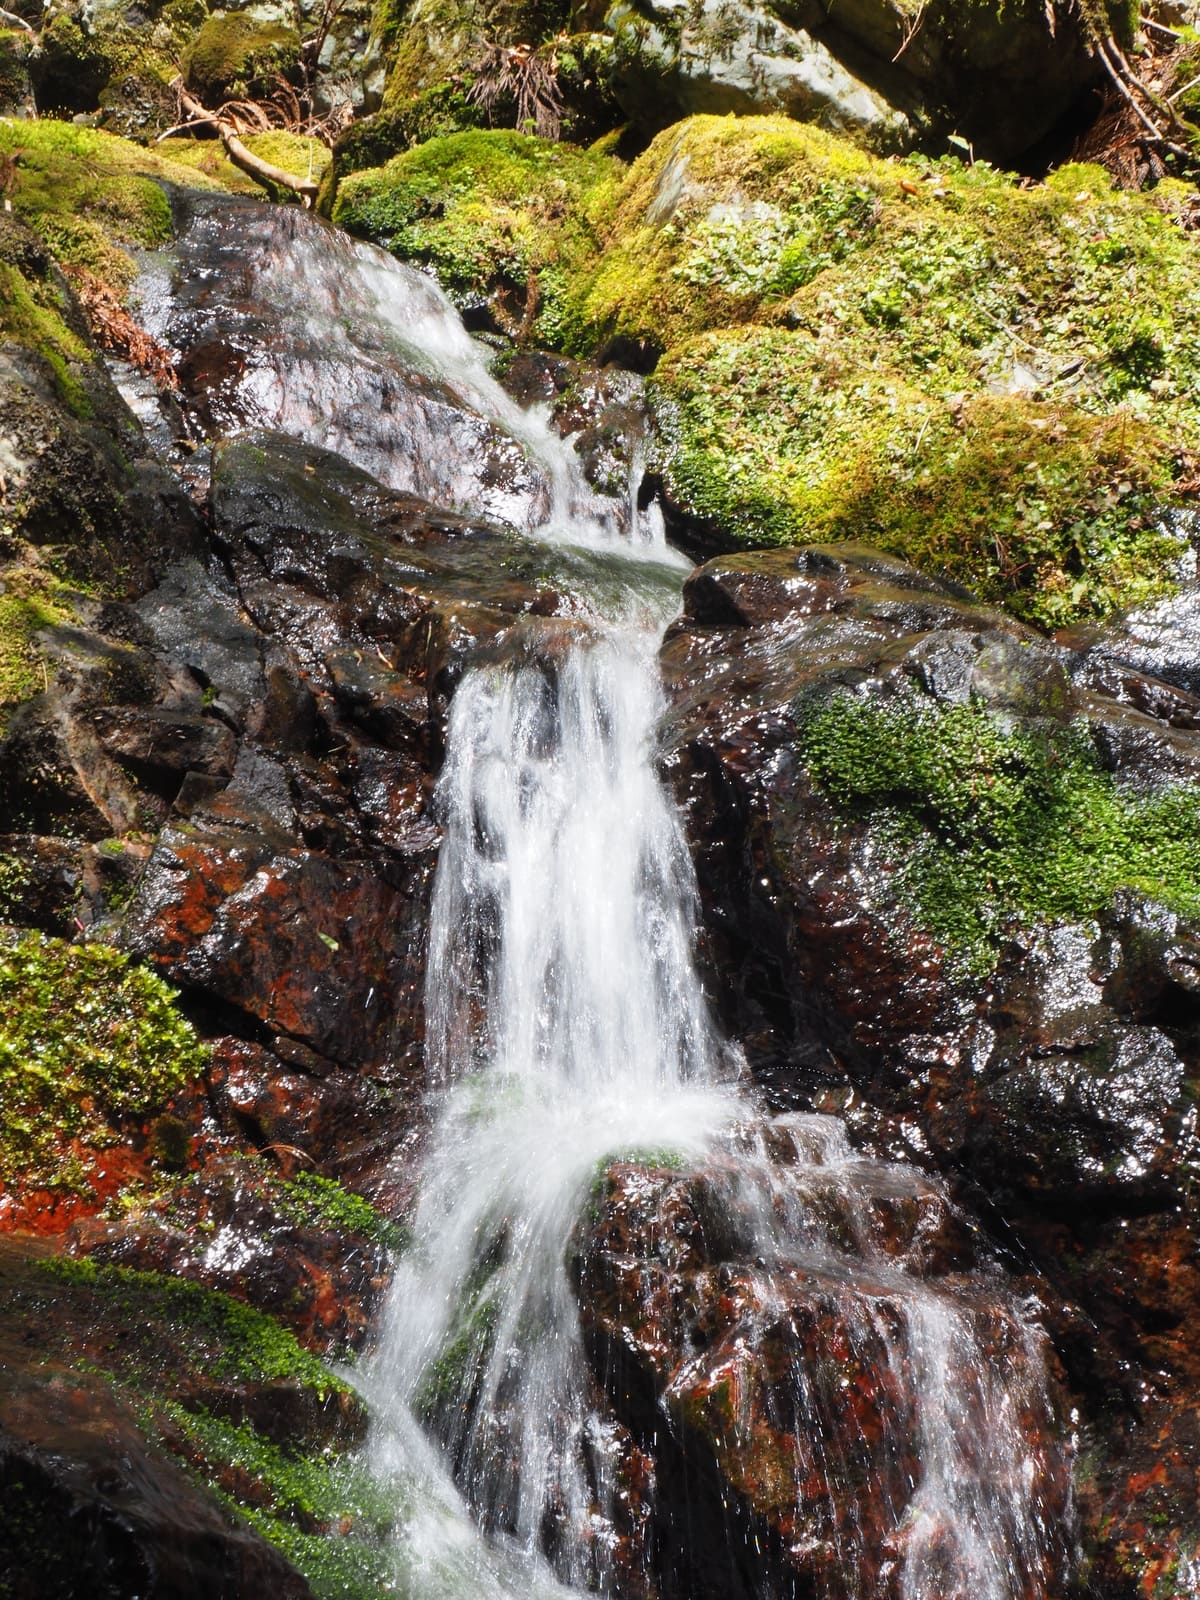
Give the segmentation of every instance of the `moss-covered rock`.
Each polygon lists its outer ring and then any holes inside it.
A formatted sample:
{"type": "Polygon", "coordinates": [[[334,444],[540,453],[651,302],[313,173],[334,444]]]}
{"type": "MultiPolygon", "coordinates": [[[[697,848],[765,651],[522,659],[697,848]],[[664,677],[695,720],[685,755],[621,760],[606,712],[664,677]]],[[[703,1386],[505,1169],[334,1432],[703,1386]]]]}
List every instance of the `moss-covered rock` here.
{"type": "Polygon", "coordinates": [[[102,1558],[107,1593],[155,1592],[193,1600],[212,1592],[276,1594],[286,1600],[372,1600],[390,1587],[391,1565],[385,1537],[392,1511],[354,1466],[349,1451],[361,1436],[365,1413],[351,1390],[271,1319],[230,1299],[163,1275],[25,1255],[12,1245],[0,1245],[0,1465],[6,1487],[0,1543],[3,1576],[24,1592],[63,1598],[76,1592],[80,1570],[102,1558]]]}
{"type": "Polygon", "coordinates": [[[261,21],[244,12],[212,14],[203,22],[185,55],[184,66],[189,87],[212,105],[224,99],[246,97],[268,90],[276,76],[289,73],[299,64],[300,38],[295,28],[261,21]]]}
{"type": "Polygon", "coordinates": [[[44,114],[98,113],[104,126],[117,134],[148,136],[174,120],[175,98],[170,88],[182,52],[205,12],[200,0],[173,0],[148,21],[143,11],[118,5],[85,5],[79,0],[56,0],[47,10],[30,68],[38,110],[44,114]]]}
{"type": "Polygon", "coordinates": [[[51,1189],[87,1186],[97,1152],[116,1143],[121,1122],[146,1117],[204,1070],[205,1054],[192,1029],[174,1006],[174,995],[163,980],[101,944],[74,946],[36,934],[6,936],[0,949],[0,1188],[51,1189]]]}
{"type": "Polygon", "coordinates": [[[1191,787],[1167,786],[1148,797],[1117,788],[1086,729],[1049,719],[1020,723],[977,702],[941,707],[917,696],[886,702],[835,694],[814,707],[805,728],[802,751],[811,778],[843,808],[880,831],[883,853],[904,863],[896,887],[921,925],[959,958],[988,969],[1010,926],[1089,921],[1109,909],[1118,890],[1132,890],[1187,917],[1200,916],[1200,798],[1191,787]]]}
{"type": "Polygon", "coordinates": [[[1171,509],[1186,502],[1191,443],[1200,424],[1200,272],[1195,241],[1172,221],[1172,185],[1152,197],[1119,193],[1097,167],[1066,166],[1043,185],[1023,185],[981,163],[880,160],[847,140],[783,118],[698,117],[662,134],[626,173],[599,148],[582,155],[510,134],[472,133],[440,139],[344,180],[333,209],[336,221],[434,269],[464,303],[502,288],[518,296],[507,326],[575,354],[664,355],[651,388],[663,429],[662,475],[679,524],[743,545],[858,536],[972,586],[1042,625],[1056,626],[1166,591],[1193,560],[1171,509]]]}
{"type": "Polygon", "coordinates": [[[529,331],[542,343],[562,344],[571,275],[596,254],[597,239],[590,222],[595,198],[618,180],[621,164],[600,150],[584,151],[514,132],[474,130],[433,140],[394,158],[385,167],[351,176],[339,186],[332,219],[356,234],[379,241],[403,258],[431,265],[446,288],[464,305],[490,297],[508,302],[500,308],[500,320],[529,331]]]}

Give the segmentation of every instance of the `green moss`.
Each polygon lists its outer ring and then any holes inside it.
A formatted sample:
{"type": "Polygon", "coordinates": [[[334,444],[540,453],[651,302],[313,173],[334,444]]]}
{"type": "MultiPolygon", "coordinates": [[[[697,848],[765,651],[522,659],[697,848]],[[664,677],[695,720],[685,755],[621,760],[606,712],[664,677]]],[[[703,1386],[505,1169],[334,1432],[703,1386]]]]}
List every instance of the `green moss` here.
{"type": "Polygon", "coordinates": [[[973,971],[989,969],[1011,923],[1089,920],[1103,911],[1120,888],[1133,888],[1187,915],[1200,914],[1200,795],[1191,789],[1169,788],[1148,797],[1126,793],[1103,771],[1085,727],[1030,723],[1017,726],[975,704],[942,708],[914,699],[880,703],[840,694],[815,706],[806,720],[802,748],[812,780],[851,815],[868,820],[896,868],[895,887],[919,924],[973,971]]]}
{"type": "Polygon", "coordinates": [[[98,1319],[130,1329],[110,1359],[122,1375],[148,1382],[162,1378],[164,1360],[173,1371],[181,1362],[213,1379],[251,1384],[293,1383],[312,1390],[319,1400],[352,1392],[349,1385],[334,1375],[287,1330],[263,1313],[224,1294],[182,1279],[84,1260],[53,1258],[42,1265],[46,1274],[95,1297],[98,1319]],[[164,1352],[158,1330],[169,1329],[173,1348],[164,1352]]]}
{"type": "Polygon", "coordinates": [[[0,596],[0,730],[8,709],[45,687],[42,672],[44,658],[37,645],[36,634],[42,629],[69,620],[69,614],[54,598],[54,586],[36,578],[20,586],[26,592],[16,592],[17,579],[10,574],[6,579],[6,590],[0,596]]]}
{"type": "Polygon", "coordinates": [[[268,132],[247,136],[245,143],[252,153],[297,177],[319,181],[330,163],[331,153],[328,147],[318,139],[282,130],[273,130],[268,132]]]}
{"type": "Polygon", "coordinates": [[[114,1142],[113,1121],[145,1115],[161,1106],[173,1092],[202,1074],[207,1054],[175,1006],[173,992],[161,979],[112,949],[98,945],[72,945],[36,934],[5,936],[0,943],[0,1183],[87,1190],[87,1180],[79,1165],[78,1146],[97,1147],[114,1142]]]}
{"type": "Polygon", "coordinates": [[[362,1235],[393,1251],[403,1248],[408,1240],[405,1230],[382,1216],[366,1199],[346,1189],[336,1181],[312,1172],[302,1172],[289,1182],[279,1181],[279,1186],[285,1198],[285,1203],[295,1221],[362,1235]]]}
{"type": "Polygon", "coordinates": [[[1185,555],[1181,541],[1161,520],[1172,485],[1172,454],[1164,434],[1129,410],[1099,417],[1077,406],[993,395],[946,403],[884,368],[847,368],[838,354],[810,335],[765,329],[704,336],[668,355],[652,385],[669,432],[666,477],[675,497],[746,545],[862,539],[964,585],[1032,622],[1052,627],[1168,592],[1185,555]]]}
{"type": "Polygon", "coordinates": [[[194,1415],[175,1405],[169,1409],[182,1437],[191,1467],[257,1532],[279,1548],[305,1576],[319,1600],[376,1600],[394,1587],[394,1560],[387,1547],[396,1509],[383,1489],[355,1462],[333,1452],[302,1456],[280,1449],[247,1425],[238,1426],[208,1415],[194,1415]]]}
{"type": "Polygon", "coordinates": [[[353,233],[381,242],[399,256],[431,265],[446,288],[460,299],[476,298],[499,282],[527,292],[536,280],[540,306],[533,334],[543,342],[561,344],[567,307],[564,296],[573,265],[595,251],[596,243],[589,219],[588,198],[616,180],[621,168],[612,157],[507,131],[476,131],[436,139],[394,158],[383,168],[354,175],[341,182],[332,218],[353,233]]]}
{"type": "Polygon", "coordinates": [[[300,39],[294,28],[258,21],[242,12],[210,15],[201,26],[184,57],[184,67],[190,85],[201,95],[220,98],[245,97],[268,86],[271,78],[295,67],[299,59],[300,39]]]}

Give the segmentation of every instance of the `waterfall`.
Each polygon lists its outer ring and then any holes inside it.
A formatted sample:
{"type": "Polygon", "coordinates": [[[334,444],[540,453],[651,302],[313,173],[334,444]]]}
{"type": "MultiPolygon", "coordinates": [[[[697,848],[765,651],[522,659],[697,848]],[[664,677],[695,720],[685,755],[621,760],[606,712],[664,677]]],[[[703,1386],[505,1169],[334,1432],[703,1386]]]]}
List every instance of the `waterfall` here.
{"type": "Polygon", "coordinates": [[[416,1431],[425,1430],[481,1530],[535,1580],[622,1594],[611,1560],[619,1450],[587,1359],[572,1268],[572,1235],[608,1162],[678,1163],[704,1169],[739,1260],[755,1262],[764,1314],[788,1315],[773,1286],[799,1274],[821,1283],[830,1310],[825,1353],[832,1370],[845,1337],[890,1371],[897,1399],[881,1448],[852,1461],[836,1451],[846,1432],[823,1374],[798,1363],[790,1383],[797,1497],[823,1483],[828,1538],[839,1540],[837,1600],[1020,1600],[1045,1596],[1063,1533],[1044,1518],[1042,1476],[1022,1420],[1045,1404],[1040,1334],[1027,1308],[997,1300],[994,1284],[940,1285],[928,1275],[920,1229],[898,1246],[889,1235],[897,1202],[949,1210],[940,1190],[904,1167],[857,1158],[835,1118],[763,1119],[713,1027],[691,958],[695,889],[681,826],[654,770],[656,629],[588,628],[468,675],[454,701],[438,801],[445,832],[433,904],[427,996],[427,1065],[438,1107],[409,1249],[399,1265],[368,1389],[376,1411],[375,1469],[385,1477],[402,1465],[416,1431]],[[891,1527],[890,1554],[882,1563],[864,1533],[884,1505],[891,1527]],[[851,1508],[840,1533],[832,1531],[837,1501],[851,1508]]]}
{"type": "MultiPolygon", "coordinates": [[[[173,298],[146,293],[145,320],[210,374],[210,407],[333,447],[391,484],[584,550],[572,619],[523,620],[502,656],[470,670],[454,694],[436,806],[444,830],[429,931],[426,1053],[431,1115],[410,1245],[399,1259],[376,1350],[354,1375],[372,1406],[371,1467],[397,1503],[396,1587],[414,1600],[522,1600],[594,1589],[627,1600],[650,1594],[672,1552],[654,1530],[653,1452],[711,1381],[731,1396],[725,1435],[687,1445],[729,1455],[747,1448],[754,1396],[768,1383],[781,1533],[741,1593],[826,1600],[1053,1600],[1064,1560],[1062,1461],[1038,1441],[1051,1436],[1038,1308],[1015,1299],[984,1253],[944,1243],[968,1230],[939,1184],[908,1167],[857,1155],[834,1117],[766,1114],[737,1051],[718,1035],[692,959],[697,891],[681,824],[655,768],[656,725],[663,709],[655,655],[687,564],[667,549],[657,509],[640,505],[643,455],[635,441],[626,494],[599,495],[543,411],[521,411],[490,375],[486,355],[430,280],[289,210],[224,205],[196,214],[203,250],[180,244],[173,298]],[[658,1413],[639,1443],[612,1401],[589,1340],[582,1239],[615,1165],[644,1177],[648,1253],[687,1254],[669,1229],[671,1209],[687,1190],[713,1224],[692,1265],[691,1290],[728,1301],[727,1335],[717,1348],[686,1322],[658,1377],[658,1413]],[[643,1496],[650,1527],[632,1571],[620,1555],[630,1457],[649,1460],[643,1496]],[[213,284],[254,279],[253,309],[230,321],[213,284]],[[241,322],[278,352],[250,359],[241,322]]],[[[636,1360],[634,1323],[654,1318],[630,1259],[629,1293],[607,1338],[636,1360]]],[[[757,1550],[761,1527],[731,1489],[709,1544],[735,1532],[757,1550]]],[[[672,1600],[689,1600],[685,1562],[667,1587],[672,1600]]]]}

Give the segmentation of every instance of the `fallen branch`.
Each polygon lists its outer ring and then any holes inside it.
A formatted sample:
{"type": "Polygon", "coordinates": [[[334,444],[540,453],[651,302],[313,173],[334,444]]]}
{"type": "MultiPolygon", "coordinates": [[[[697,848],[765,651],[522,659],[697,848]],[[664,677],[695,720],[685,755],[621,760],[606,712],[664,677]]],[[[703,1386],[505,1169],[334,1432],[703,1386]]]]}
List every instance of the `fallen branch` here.
{"type": "MultiPolygon", "coordinates": [[[[1188,163],[1196,161],[1194,153],[1166,136],[1165,131],[1155,123],[1138,102],[1129,81],[1133,75],[1119,65],[1124,59],[1114,41],[1107,36],[1097,36],[1093,42],[1093,50],[1118,93],[1128,106],[1145,131],[1145,142],[1168,152],[1188,163]]],[[[1139,80],[1137,86],[1145,91],[1139,80]]]]}
{"type": "Polygon", "coordinates": [[[22,29],[36,39],[37,35],[36,30],[24,19],[0,7],[0,25],[22,29]]]}
{"type": "Polygon", "coordinates": [[[209,112],[186,90],[181,79],[176,79],[173,85],[178,95],[181,106],[193,123],[201,123],[214,127],[232,163],[263,186],[278,185],[297,193],[306,207],[311,208],[318,192],[319,185],[311,179],[303,179],[258,157],[243,144],[232,125],[218,113],[209,112]]]}

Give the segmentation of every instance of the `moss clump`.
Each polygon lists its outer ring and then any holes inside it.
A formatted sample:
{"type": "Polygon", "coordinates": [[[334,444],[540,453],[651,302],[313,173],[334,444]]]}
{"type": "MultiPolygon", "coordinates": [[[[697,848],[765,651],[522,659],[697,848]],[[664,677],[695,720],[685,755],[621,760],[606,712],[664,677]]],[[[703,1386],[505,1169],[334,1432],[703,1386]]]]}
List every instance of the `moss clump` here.
{"type": "Polygon", "coordinates": [[[207,1056],[190,1025],[176,1009],[173,992],[162,980],[116,951],[99,945],[72,945],[36,934],[6,936],[0,944],[0,1184],[88,1191],[80,1152],[116,1142],[112,1123],[154,1112],[177,1090],[202,1074],[207,1056]]]}
{"type": "Polygon", "coordinates": [[[251,95],[267,87],[271,78],[294,69],[299,60],[300,40],[294,28],[258,21],[242,12],[211,15],[201,26],[185,56],[184,65],[189,85],[202,96],[228,98],[251,95]]]}
{"type": "Polygon", "coordinates": [[[864,539],[927,570],[960,582],[1032,622],[1051,628],[1167,592],[1185,556],[1185,546],[1162,518],[1171,491],[1172,456],[1163,433],[1128,409],[1097,416],[1076,405],[985,395],[947,403],[884,369],[850,370],[813,336],[763,328],[704,336],[671,353],[659,367],[653,385],[670,434],[667,480],[675,498],[746,545],[864,539]]]}
{"type": "Polygon", "coordinates": [[[69,620],[70,614],[54,597],[56,586],[39,575],[29,576],[22,582],[22,575],[6,574],[4,592],[0,594],[0,733],[4,727],[8,711],[44,686],[42,671],[44,658],[37,644],[36,636],[40,630],[69,620]]]}
{"type": "Polygon", "coordinates": [[[941,708],[913,698],[882,703],[839,694],[813,707],[802,732],[804,757],[814,782],[851,815],[868,821],[896,865],[895,887],[916,920],[972,971],[987,971],[1012,924],[1089,920],[1101,913],[1121,888],[1137,890],[1186,915],[1200,914],[1200,793],[1174,786],[1147,797],[1124,792],[1103,769],[1084,727],[1011,722],[975,704],[941,708]]]}
{"type": "Polygon", "coordinates": [[[332,219],[356,234],[379,241],[401,257],[431,265],[446,288],[461,301],[481,297],[498,283],[533,295],[538,310],[532,333],[544,343],[563,343],[567,288],[573,268],[595,251],[597,244],[589,219],[589,206],[597,193],[615,182],[621,169],[611,157],[509,131],[475,131],[438,138],[394,158],[385,167],[351,176],[339,186],[332,219]]]}
{"type": "Polygon", "coordinates": [[[387,1545],[396,1511],[384,1489],[355,1463],[331,1451],[303,1456],[277,1447],[252,1428],[174,1406],[168,1409],[179,1431],[189,1464],[255,1531],[281,1549],[306,1578],[319,1600],[374,1600],[394,1587],[395,1563],[387,1545]]]}

